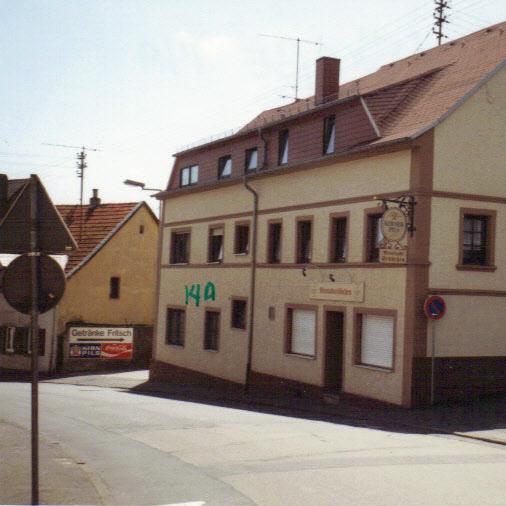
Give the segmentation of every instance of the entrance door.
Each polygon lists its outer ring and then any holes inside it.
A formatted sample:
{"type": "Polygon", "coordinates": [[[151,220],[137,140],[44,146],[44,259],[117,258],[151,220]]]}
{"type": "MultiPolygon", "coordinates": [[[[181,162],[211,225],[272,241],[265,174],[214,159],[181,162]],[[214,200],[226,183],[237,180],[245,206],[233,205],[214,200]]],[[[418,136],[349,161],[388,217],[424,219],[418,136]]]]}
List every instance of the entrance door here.
{"type": "Polygon", "coordinates": [[[344,359],[343,355],[344,327],[344,312],[328,310],[325,313],[325,321],[326,327],[325,338],[325,389],[329,392],[339,392],[342,387],[343,365],[344,359]]]}

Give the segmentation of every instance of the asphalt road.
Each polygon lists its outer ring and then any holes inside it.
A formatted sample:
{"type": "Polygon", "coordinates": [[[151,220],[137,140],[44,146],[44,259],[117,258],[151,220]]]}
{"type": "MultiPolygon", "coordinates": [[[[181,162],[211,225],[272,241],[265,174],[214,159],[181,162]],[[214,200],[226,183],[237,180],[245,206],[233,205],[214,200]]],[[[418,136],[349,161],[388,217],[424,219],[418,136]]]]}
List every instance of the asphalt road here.
{"type": "MultiPolygon", "coordinates": [[[[41,500],[46,503],[150,505],[187,504],[194,506],[313,506],[381,505],[481,506],[506,504],[506,447],[452,437],[394,432],[168,399],[131,393],[118,389],[45,383],[40,385],[41,427],[41,500]]],[[[29,499],[29,384],[0,382],[0,502],[14,502],[24,494],[29,499]]]]}

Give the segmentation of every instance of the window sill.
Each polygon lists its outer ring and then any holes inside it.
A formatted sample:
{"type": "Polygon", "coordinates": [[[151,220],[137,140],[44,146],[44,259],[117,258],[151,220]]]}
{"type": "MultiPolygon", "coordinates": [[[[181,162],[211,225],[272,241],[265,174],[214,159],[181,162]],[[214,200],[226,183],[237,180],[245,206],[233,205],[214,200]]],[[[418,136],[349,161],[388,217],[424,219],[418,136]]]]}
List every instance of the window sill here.
{"type": "Polygon", "coordinates": [[[232,326],[230,327],[232,331],[241,331],[243,332],[247,330],[247,328],[246,327],[242,328],[243,327],[236,327],[232,326]]]}
{"type": "Polygon", "coordinates": [[[291,357],[303,359],[308,360],[316,360],[316,356],[314,355],[309,355],[301,354],[286,352],[285,355],[291,357]]]}
{"type": "Polygon", "coordinates": [[[174,348],[182,349],[184,348],[184,344],[167,343],[165,343],[167,347],[168,346],[174,348]]]}
{"type": "Polygon", "coordinates": [[[497,270],[497,266],[493,265],[473,265],[457,264],[455,269],[462,271],[468,271],[489,272],[493,272],[497,270]]]}
{"type": "Polygon", "coordinates": [[[249,255],[249,252],[241,252],[237,253],[234,253],[234,256],[245,256],[249,255]]]}
{"type": "Polygon", "coordinates": [[[223,261],[219,260],[221,261],[208,261],[207,264],[214,265],[218,265],[223,263],[223,261]]]}
{"type": "Polygon", "coordinates": [[[368,365],[364,364],[354,364],[354,367],[385,373],[393,373],[395,369],[391,368],[385,368],[377,366],[368,365]]]}
{"type": "Polygon", "coordinates": [[[204,347],[203,351],[211,353],[219,353],[219,350],[209,349],[205,349],[204,347]]]}
{"type": "Polygon", "coordinates": [[[178,266],[183,265],[189,265],[189,262],[172,262],[168,264],[171,265],[178,266]]]}

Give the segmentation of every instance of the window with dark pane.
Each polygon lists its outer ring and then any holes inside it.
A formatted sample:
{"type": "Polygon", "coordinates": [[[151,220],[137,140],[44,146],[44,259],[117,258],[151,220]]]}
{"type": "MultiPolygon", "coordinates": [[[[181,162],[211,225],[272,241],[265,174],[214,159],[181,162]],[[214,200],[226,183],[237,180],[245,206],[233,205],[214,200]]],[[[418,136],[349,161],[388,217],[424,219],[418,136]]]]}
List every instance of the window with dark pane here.
{"type": "Polygon", "coordinates": [[[109,295],[110,299],[119,299],[120,295],[120,278],[118,277],[111,277],[110,280],[110,291],[109,295]]]}
{"type": "Polygon", "coordinates": [[[463,251],[462,260],[464,265],[487,265],[488,261],[488,229],[489,217],[481,215],[464,215],[463,232],[463,251]]]}
{"type": "Polygon", "coordinates": [[[234,254],[247,254],[249,250],[249,235],[250,237],[249,228],[250,228],[248,224],[243,224],[239,225],[236,225],[235,230],[235,237],[234,254]]]}
{"type": "Polygon", "coordinates": [[[330,154],[334,153],[335,149],[335,116],[329,116],[324,119],[323,140],[323,154],[330,154]]]}
{"type": "Polygon", "coordinates": [[[182,168],[180,172],[180,185],[181,187],[193,185],[198,182],[199,165],[193,165],[186,167],[182,168]]]}
{"type": "Polygon", "coordinates": [[[367,249],[366,262],[379,262],[379,253],[380,245],[383,239],[381,228],[381,214],[370,214],[367,218],[367,249]]]}
{"type": "Polygon", "coordinates": [[[189,262],[189,248],[190,232],[173,232],[171,240],[171,253],[170,264],[181,264],[189,262]]]}
{"type": "Polygon", "coordinates": [[[226,178],[231,176],[232,172],[232,159],[230,155],[226,155],[219,158],[218,163],[218,179],[221,179],[226,178]]]}
{"type": "Polygon", "coordinates": [[[180,346],[184,346],[184,324],[185,310],[181,309],[169,308],[168,307],[166,317],[166,344],[171,345],[180,346]]]}
{"type": "Polygon", "coordinates": [[[246,317],[247,303],[245,300],[237,299],[232,299],[232,312],[231,327],[239,329],[246,329],[246,317]]]}
{"type": "Polygon", "coordinates": [[[258,168],[258,152],[257,147],[246,150],[245,155],[245,172],[249,172],[254,171],[258,168]]]}
{"type": "Polygon", "coordinates": [[[278,141],[278,165],[283,165],[288,163],[289,136],[289,130],[283,130],[279,132],[278,141]]]}
{"type": "Polygon", "coordinates": [[[223,228],[210,228],[209,239],[208,262],[212,263],[223,262],[223,228]]]}
{"type": "Polygon", "coordinates": [[[268,230],[268,263],[277,264],[281,262],[281,243],[282,223],[270,223],[268,230]]]}
{"type": "Polygon", "coordinates": [[[206,311],[205,316],[204,350],[213,350],[217,351],[219,344],[219,323],[220,313],[216,311],[206,311]]]}
{"type": "Polygon", "coordinates": [[[311,248],[312,222],[308,220],[301,221],[297,221],[297,256],[296,261],[301,264],[304,263],[311,263],[311,248]]]}
{"type": "Polygon", "coordinates": [[[346,261],[347,232],[347,218],[345,217],[332,218],[331,253],[331,262],[336,263],[341,263],[346,261]]]}

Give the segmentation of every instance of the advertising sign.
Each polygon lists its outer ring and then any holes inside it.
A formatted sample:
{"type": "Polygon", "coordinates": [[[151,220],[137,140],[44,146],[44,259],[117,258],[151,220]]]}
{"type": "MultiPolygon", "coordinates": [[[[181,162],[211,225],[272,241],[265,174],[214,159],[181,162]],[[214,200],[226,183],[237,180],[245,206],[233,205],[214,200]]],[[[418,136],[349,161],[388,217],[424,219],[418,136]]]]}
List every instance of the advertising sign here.
{"type": "Polygon", "coordinates": [[[380,248],[380,254],[379,259],[380,263],[407,263],[407,249],[400,249],[380,248]]]}
{"type": "Polygon", "coordinates": [[[364,298],[364,283],[353,284],[351,283],[341,283],[338,282],[334,283],[323,283],[311,285],[310,299],[325,300],[346,301],[353,302],[363,302],[364,298]]]}
{"type": "Polygon", "coordinates": [[[398,242],[402,240],[406,233],[407,227],[407,218],[405,213],[398,207],[393,207],[387,209],[383,214],[381,218],[381,231],[384,238],[389,242],[398,242]]]}
{"type": "Polygon", "coordinates": [[[69,358],[93,358],[121,360],[128,360],[132,359],[133,351],[133,328],[123,327],[70,327],[68,331],[69,341],[69,358]]]}

